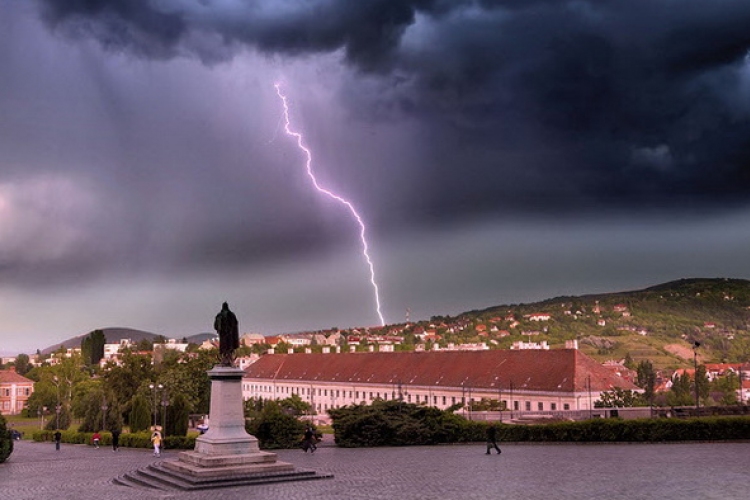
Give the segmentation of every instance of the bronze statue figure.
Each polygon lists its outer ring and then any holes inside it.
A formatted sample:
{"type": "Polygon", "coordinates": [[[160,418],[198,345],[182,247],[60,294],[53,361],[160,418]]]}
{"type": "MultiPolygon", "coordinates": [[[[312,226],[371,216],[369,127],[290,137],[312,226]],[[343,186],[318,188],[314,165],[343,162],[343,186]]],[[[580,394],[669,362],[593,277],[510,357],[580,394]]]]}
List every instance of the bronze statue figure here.
{"type": "Polygon", "coordinates": [[[217,314],[214,324],[214,329],[218,332],[219,338],[219,358],[221,366],[233,366],[235,358],[235,351],[239,346],[239,338],[238,321],[234,313],[229,310],[228,302],[222,303],[222,310],[217,314]]]}

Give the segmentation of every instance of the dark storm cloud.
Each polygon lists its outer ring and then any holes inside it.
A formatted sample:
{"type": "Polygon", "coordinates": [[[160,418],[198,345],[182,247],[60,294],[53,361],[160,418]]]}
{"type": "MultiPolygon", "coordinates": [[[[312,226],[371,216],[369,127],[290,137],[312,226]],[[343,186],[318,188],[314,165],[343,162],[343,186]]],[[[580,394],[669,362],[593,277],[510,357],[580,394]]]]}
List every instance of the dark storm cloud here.
{"type": "MultiPolygon", "coordinates": [[[[268,53],[294,55],[343,50],[347,62],[356,70],[348,96],[352,109],[368,108],[365,119],[420,119],[424,161],[414,166],[426,182],[425,194],[409,206],[409,217],[433,217],[509,210],[587,209],[605,207],[712,205],[744,201],[750,184],[750,75],[745,55],[750,47],[750,6],[745,0],[698,1],[634,0],[628,2],[547,0],[413,1],[222,2],[209,0],[190,2],[136,0],[47,0],[44,12],[49,24],[72,33],[93,35],[105,46],[159,59],[190,53],[208,62],[228,57],[244,45],[268,53]],[[376,84],[363,87],[364,75],[376,84]]],[[[392,219],[406,220],[403,213],[394,213],[392,219]]]]}
{"type": "Polygon", "coordinates": [[[217,0],[155,2],[151,0],[42,0],[45,5],[44,17],[50,25],[68,30],[70,34],[95,36],[106,48],[131,50],[140,55],[158,58],[168,58],[184,53],[193,53],[208,63],[231,56],[233,47],[244,44],[256,47],[265,52],[303,54],[332,51],[344,48],[348,60],[363,67],[378,67],[398,45],[404,30],[413,23],[417,10],[433,10],[438,13],[445,9],[435,0],[370,0],[354,2],[338,0],[303,2],[270,1],[266,2],[225,2],[217,0]]]}

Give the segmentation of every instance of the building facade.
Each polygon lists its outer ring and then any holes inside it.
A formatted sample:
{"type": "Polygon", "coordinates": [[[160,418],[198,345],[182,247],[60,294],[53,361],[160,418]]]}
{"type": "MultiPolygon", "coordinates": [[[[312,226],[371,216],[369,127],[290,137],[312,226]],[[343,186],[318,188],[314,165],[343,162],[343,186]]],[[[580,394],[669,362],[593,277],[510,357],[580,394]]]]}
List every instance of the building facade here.
{"type": "Polygon", "coordinates": [[[7,415],[12,415],[19,414],[27,406],[28,400],[34,390],[34,382],[31,380],[16,373],[14,369],[8,370],[0,370],[0,413],[7,415]]]}
{"type": "Polygon", "coordinates": [[[619,389],[641,391],[635,385],[575,349],[546,350],[431,351],[427,352],[388,352],[325,354],[272,354],[263,356],[245,370],[243,381],[243,398],[284,399],[296,394],[304,401],[310,403],[321,420],[325,421],[329,409],[352,404],[368,404],[378,399],[389,400],[395,399],[446,409],[453,405],[486,399],[500,401],[500,407],[516,413],[590,410],[601,392],[619,389]]]}

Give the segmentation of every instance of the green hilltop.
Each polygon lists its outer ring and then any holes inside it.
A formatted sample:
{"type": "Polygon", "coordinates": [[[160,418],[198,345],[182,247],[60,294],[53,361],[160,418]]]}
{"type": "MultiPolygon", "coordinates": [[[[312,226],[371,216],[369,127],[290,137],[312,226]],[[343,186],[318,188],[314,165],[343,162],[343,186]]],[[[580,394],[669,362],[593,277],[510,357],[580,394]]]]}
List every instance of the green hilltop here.
{"type": "Polygon", "coordinates": [[[645,359],[651,360],[657,368],[676,368],[693,366],[693,342],[699,342],[698,362],[745,362],[750,360],[750,280],[717,278],[713,279],[683,279],[636,291],[556,298],[530,304],[504,305],[463,313],[454,317],[435,317],[421,325],[435,328],[443,342],[487,342],[494,348],[508,348],[516,341],[546,342],[553,348],[562,348],[568,340],[577,340],[579,349],[599,361],[620,360],[628,356],[635,362],[645,359]]]}

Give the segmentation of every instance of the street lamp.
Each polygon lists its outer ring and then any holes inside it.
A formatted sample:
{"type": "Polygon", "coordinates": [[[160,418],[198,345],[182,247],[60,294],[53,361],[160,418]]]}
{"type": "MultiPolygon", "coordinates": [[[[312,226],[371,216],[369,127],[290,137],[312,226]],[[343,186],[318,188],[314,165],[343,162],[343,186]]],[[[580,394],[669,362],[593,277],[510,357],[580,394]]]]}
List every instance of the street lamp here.
{"type": "Polygon", "coordinates": [[[102,430],[104,431],[106,428],[106,413],[108,409],[108,408],[105,396],[103,396],[101,410],[102,408],[102,430]]]}
{"type": "Polygon", "coordinates": [[[149,384],[149,388],[152,392],[152,424],[155,428],[156,425],[157,411],[157,392],[163,389],[163,384],[154,385],[156,384],[149,384]]]}
{"type": "Polygon", "coordinates": [[[59,428],[59,423],[61,407],[60,403],[59,384],[59,379],[57,375],[53,376],[53,381],[56,386],[56,405],[55,409],[56,415],[56,430],[60,429],[59,428]]]}
{"type": "Polygon", "coordinates": [[[167,408],[169,405],[168,395],[166,390],[162,390],[162,397],[161,401],[162,411],[162,435],[166,437],[166,422],[167,408]]]}
{"type": "Polygon", "coordinates": [[[699,395],[698,378],[698,374],[697,370],[698,366],[697,361],[697,350],[701,345],[699,341],[694,341],[693,345],[694,355],[694,372],[695,394],[696,412],[696,416],[700,415],[699,414],[699,395]]]}

